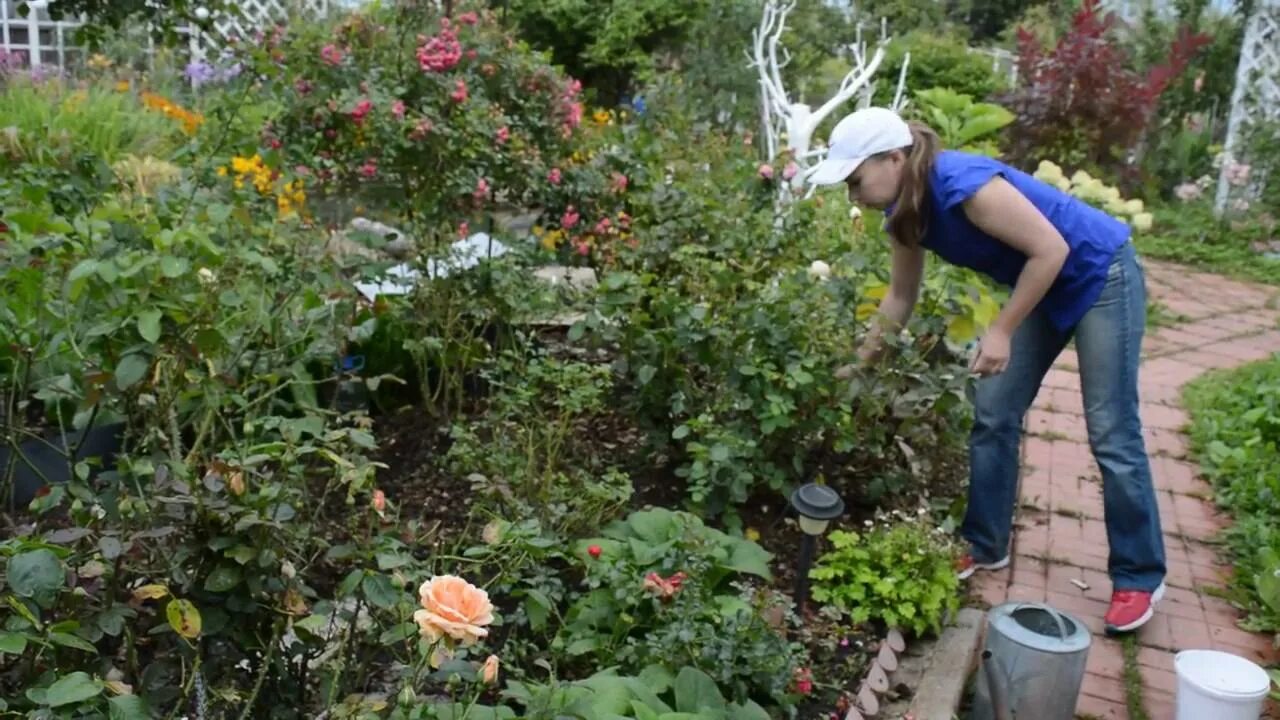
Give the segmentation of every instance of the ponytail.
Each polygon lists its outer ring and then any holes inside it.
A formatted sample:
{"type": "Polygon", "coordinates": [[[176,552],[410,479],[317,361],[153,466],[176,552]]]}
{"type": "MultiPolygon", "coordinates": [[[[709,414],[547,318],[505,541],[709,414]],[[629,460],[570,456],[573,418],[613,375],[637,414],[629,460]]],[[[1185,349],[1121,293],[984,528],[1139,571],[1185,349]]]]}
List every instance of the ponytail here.
{"type": "Polygon", "coordinates": [[[911,147],[902,149],[906,156],[898,199],[887,225],[887,231],[894,240],[908,247],[918,247],[927,232],[929,193],[929,178],[937,155],[941,148],[941,142],[937,134],[926,125],[913,122],[909,124],[913,142],[911,147]]]}

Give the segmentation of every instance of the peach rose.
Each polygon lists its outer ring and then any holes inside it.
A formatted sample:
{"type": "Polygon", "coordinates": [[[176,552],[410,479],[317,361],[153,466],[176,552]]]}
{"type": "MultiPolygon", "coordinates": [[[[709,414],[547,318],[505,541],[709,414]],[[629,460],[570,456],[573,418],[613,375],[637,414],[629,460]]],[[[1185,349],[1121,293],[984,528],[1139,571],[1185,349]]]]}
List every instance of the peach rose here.
{"type": "Polygon", "coordinates": [[[490,685],[495,684],[497,680],[500,666],[499,658],[495,655],[489,655],[483,665],[480,672],[480,677],[483,683],[490,685]]]}
{"type": "Polygon", "coordinates": [[[419,592],[423,609],[414,612],[414,619],[420,627],[422,634],[434,641],[446,636],[465,645],[472,645],[488,634],[486,626],[493,622],[492,606],[486,592],[472,585],[460,577],[450,575],[434,576],[421,586],[419,592]]]}

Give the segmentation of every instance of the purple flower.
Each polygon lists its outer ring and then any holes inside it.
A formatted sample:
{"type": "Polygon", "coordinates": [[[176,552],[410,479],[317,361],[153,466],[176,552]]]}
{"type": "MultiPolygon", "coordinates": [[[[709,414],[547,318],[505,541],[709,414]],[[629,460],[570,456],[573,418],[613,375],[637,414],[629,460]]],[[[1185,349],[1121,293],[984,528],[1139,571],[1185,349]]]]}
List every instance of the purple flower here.
{"type": "Polygon", "coordinates": [[[185,77],[192,84],[193,88],[197,89],[204,85],[215,81],[218,77],[218,71],[214,66],[206,62],[197,60],[189,63],[185,69],[185,77]]]}

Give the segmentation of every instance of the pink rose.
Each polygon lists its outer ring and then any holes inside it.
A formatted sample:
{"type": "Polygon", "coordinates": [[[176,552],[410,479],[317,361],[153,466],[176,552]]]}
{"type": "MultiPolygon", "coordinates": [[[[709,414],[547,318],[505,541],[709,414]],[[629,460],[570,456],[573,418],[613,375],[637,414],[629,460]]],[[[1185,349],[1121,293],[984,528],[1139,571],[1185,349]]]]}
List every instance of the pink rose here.
{"type": "Polygon", "coordinates": [[[603,235],[607,234],[611,226],[611,222],[609,218],[606,217],[601,219],[596,225],[593,232],[598,235],[603,235]]]}
{"type": "Polygon", "coordinates": [[[573,228],[579,221],[580,215],[571,204],[566,210],[562,216],[561,221],[561,227],[567,230],[573,228]]]}
{"type": "Polygon", "coordinates": [[[497,130],[495,141],[500,145],[504,145],[509,140],[510,134],[509,128],[506,125],[497,130]]]}
{"type": "Polygon", "coordinates": [[[758,173],[761,178],[767,180],[771,180],[774,175],[774,170],[772,166],[768,164],[761,164],[758,169],[758,173]]]}
{"type": "Polygon", "coordinates": [[[363,177],[371,179],[377,175],[378,168],[375,160],[368,160],[359,168],[359,172],[363,177]]]}
{"type": "Polygon", "coordinates": [[[344,56],[343,51],[335,45],[327,44],[321,50],[321,56],[323,61],[327,64],[334,66],[341,64],[344,56]]]}
{"type": "Polygon", "coordinates": [[[589,243],[584,240],[577,242],[575,249],[580,256],[589,256],[591,249],[589,243]]]}
{"type": "Polygon", "coordinates": [[[370,100],[364,99],[359,102],[350,114],[352,118],[358,125],[362,123],[367,115],[371,112],[373,105],[370,100]]]}
{"type": "Polygon", "coordinates": [[[457,39],[455,33],[447,26],[447,18],[442,18],[442,30],[439,35],[428,38],[421,44],[417,51],[417,57],[421,69],[425,72],[445,72],[457,65],[462,56],[461,46],[457,39]]]}
{"type": "Polygon", "coordinates": [[[475,26],[478,22],[478,15],[474,12],[467,12],[460,14],[457,18],[457,22],[463,25],[475,26]]]}
{"type": "Polygon", "coordinates": [[[406,111],[406,107],[403,101],[397,99],[393,104],[391,110],[392,114],[397,118],[403,118],[406,111]]]}
{"type": "Polygon", "coordinates": [[[557,187],[562,181],[562,175],[559,168],[552,168],[548,174],[547,179],[550,184],[557,187]]]}
{"type": "Polygon", "coordinates": [[[784,168],[783,173],[783,179],[789,181],[798,173],[799,167],[796,162],[790,160],[784,168]]]}
{"type": "Polygon", "coordinates": [[[460,104],[467,101],[468,97],[469,97],[467,85],[464,79],[460,78],[456,80],[455,86],[455,90],[450,96],[453,101],[460,104]]]}
{"type": "Polygon", "coordinates": [[[623,193],[627,190],[629,183],[627,176],[621,173],[613,172],[611,178],[611,183],[613,192],[619,194],[623,193]]]}

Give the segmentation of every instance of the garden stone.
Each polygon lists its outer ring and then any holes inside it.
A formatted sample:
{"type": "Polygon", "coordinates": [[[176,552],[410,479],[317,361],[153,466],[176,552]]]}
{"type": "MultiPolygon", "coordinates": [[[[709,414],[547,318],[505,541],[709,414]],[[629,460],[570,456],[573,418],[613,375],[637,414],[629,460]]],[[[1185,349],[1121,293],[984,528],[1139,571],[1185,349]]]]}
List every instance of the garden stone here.
{"type": "Polygon", "coordinates": [[[552,285],[564,285],[574,290],[584,291],[594,289],[598,284],[597,276],[593,268],[573,267],[554,265],[548,265],[536,269],[533,273],[535,277],[552,285]]]}

